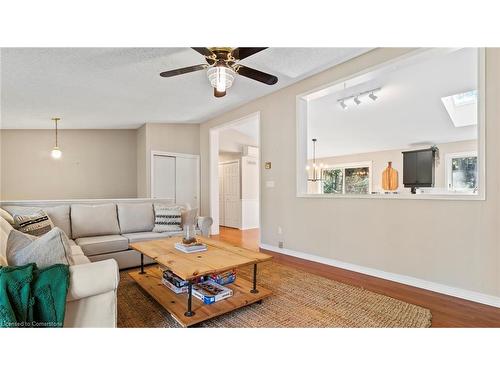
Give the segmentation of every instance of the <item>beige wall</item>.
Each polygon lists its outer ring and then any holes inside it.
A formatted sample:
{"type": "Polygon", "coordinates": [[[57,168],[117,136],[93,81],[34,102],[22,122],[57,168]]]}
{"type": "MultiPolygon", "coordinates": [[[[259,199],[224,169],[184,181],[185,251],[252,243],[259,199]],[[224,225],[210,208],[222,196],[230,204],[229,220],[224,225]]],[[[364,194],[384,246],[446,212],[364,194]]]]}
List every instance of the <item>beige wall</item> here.
{"type": "Polygon", "coordinates": [[[137,197],[148,197],[149,193],[146,182],[147,178],[147,173],[146,169],[147,167],[146,163],[147,153],[146,149],[147,145],[146,132],[146,125],[142,125],[137,131],[137,179],[136,183],[137,187],[137,197]]]}
{"type": "Polygon", "coordinates": [[[150,197],[151,151],[159,151],[199,155],[200,153],[200,145],[199,124],[167,124],[147,123],[138,130],[138,153],[137,158],[138,162],[137,167],[138,174],[137,189],[139,197],[150,197]]]}
{"type": "Polygon", "coordinates": [[[136,185],[136,130],[59,130],[59,145],[63,154],[60,160],[51,159],[50,152],[54,144],[54,130],[1,130],[1,200],[14,200],[100,198],[128,198],[137,196],[136,185]]]}
{"type": "Polygon", "coordinates": [[[500,157],[499,140],[500,109],[497,104],[500,99],[500,49],[488,49],[486,55],[487,102],[486,125],[486,166],[486,201],[356,199],[296,198],[296,95],[340,79],[408,52],[409,49],[384,48],[375,50],[222,115],[201,125],[202,185],[202,214],[209,214],[209,128],[261,111],[261,163],[272,161],[272,170],[261,169],[261,237],[263,243],[277,246],[279,240],[283,240],[285,248],[398,274],[406,275],[446,285],[500,297],[499,194],[499,169],[497,161],[500,157]],[[275,188],[266,188],[266,181],[275,181],[275,188]],[[278,235],[278,225],[282,228],[284,234],[278,235]]]}
{"type": "Polygon", "coordinates": [[[239,153],[243,152],[243,147],[246,145],[257,147],[258,143],[250,137],[236,130],[232,129],[227,129],[219,132],[219,150],[223,152],[232,152],[239,153]]]}
{"type": "MultiPolygon", "coordinates": [[[[399,185],[398,192],[410,193],[410,189],[403,186],[403,158],[402,151],[407,151],[412,148],[407,149],[393,150],[387,150],[383,151],[331,157],[318,159],[317,163],[323,163],[326,167],[331,166],[348,163],[372,161],[372,190],[375,192],[382,192],[382,185],[381,181],[382,173],[387,166],[387,161],[392,161],[392,167],[398,171],[399,185]]],[[[439,160],[437,160],[435,168],[435,188],[446,188],[446,154],[453,153],[471,151],[477,151],[477,140],[470,140],[472,141],[453,142],[435,145],[439,148],[439,160]]],[[[421,149],[426,147],[418,147],[412,149],[421,149]]]]}

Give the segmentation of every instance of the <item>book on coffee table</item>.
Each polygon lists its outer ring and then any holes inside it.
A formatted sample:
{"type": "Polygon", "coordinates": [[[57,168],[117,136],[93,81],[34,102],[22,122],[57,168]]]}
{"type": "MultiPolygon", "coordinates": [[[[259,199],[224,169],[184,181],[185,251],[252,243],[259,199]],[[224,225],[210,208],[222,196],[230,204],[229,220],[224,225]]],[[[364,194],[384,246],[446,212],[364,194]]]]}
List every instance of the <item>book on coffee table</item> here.
{"type": "Polygon", "coordinates": [[[204,282],[193,285],[192,293],[194,297],[198,298],[206,304],[211,304],[232,296],[234,291],[226,287],[222,286],[211,280],[209,280],[204,282]]]}
{"type": "Polygon", "coordinates": [[[192,244],[184,244],[180,242],[176,243],[175,244],[175,249],[187,253],[191,253],[203,251],[207,250],[207,246],[205,244],[197,242],[192,244]]]}

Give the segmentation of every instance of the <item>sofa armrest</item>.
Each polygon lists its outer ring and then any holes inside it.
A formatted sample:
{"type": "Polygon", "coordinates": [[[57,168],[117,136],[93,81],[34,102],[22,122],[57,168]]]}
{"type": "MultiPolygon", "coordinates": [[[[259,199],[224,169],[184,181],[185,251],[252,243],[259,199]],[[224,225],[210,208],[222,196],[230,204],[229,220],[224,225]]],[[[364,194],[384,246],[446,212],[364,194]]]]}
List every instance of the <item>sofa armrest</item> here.
{"type": "Polygon", "coordinates": [[[67,297],[68,302],[74,301],[105,293],[110,291],[114,291],[118,288],[119,278],[119,271],[117,263],[114,259],[109,259],[107,260],[91,263],[70,266],[70,284],[67,297]]]}
{"type": "Polygon", "coordinates": [[[210,234],[210,230],[211,226],[213,223],[213,219],[210,217],[198,217],[197,223],[198,227],[201,231],[202,235],[208,237],[210,234]]]}

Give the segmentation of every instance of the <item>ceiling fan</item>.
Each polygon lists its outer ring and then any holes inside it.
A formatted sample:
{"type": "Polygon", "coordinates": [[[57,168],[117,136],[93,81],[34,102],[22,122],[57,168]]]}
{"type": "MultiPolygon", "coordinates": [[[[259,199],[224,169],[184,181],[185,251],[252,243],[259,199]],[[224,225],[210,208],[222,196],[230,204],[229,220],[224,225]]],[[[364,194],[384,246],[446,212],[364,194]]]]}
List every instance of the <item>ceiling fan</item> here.
{"type": "Polygon", "coordinates": [[[277,77],[269,74],[240,64],[240,61],[267,48],[268,47],[240,47],[236,48],[222,47],[213,47],[209,48],[203,47],[192,47],[192,49],[204,56],[207,63],[168,71],[159,74],[163,77],[171,77],[200,70],[207,69],[207,75],[211,85],[214,89],[214,96],[219,98],[226,95],[226,90],[232,86],[236,74],[270,85],[275,85],[278,81],[277,77]]]}

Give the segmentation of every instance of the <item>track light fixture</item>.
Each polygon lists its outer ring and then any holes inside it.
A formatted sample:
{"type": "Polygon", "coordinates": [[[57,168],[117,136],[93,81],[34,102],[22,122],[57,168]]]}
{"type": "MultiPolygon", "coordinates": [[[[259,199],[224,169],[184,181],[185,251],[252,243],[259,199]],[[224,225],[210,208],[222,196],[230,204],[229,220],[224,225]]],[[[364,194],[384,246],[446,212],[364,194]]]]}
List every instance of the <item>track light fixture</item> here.
{"type": "Polygon", "coordinates": [[[379,87],[374,89],[361,92],[360,93],[338,99],[337,101],[342,109],[346,110],[349,106],[345,103],[352,99],[353,102],[357,105],[363,104],[362,97],[367,97],[371,99],[372,101],[376,101],[379,97],[380,96],[375,95],[375,92],[380,91],[382,87],[379,87]]]}
{"type": "Polygon", "coordinates": [[[374,101],[378,99],[378,96],[375,95],[373,91],[367,96],[374,101]]]}

